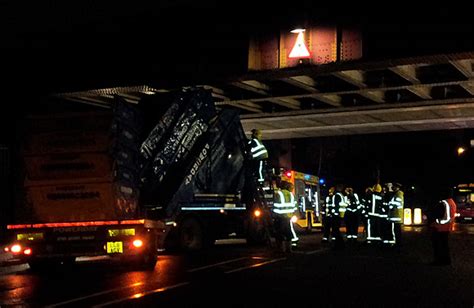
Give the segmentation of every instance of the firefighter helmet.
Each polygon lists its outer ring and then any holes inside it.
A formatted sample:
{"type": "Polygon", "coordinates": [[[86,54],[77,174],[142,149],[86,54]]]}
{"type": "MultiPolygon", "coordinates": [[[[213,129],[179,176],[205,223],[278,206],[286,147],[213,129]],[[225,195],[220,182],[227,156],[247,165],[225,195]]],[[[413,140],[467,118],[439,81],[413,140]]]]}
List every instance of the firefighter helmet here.
{"type": "Polygon", "coordinates": [[[380,184],[375,184],[373,187],[373,191],[379,193],[382,191],[382,188],[380,184]]]}

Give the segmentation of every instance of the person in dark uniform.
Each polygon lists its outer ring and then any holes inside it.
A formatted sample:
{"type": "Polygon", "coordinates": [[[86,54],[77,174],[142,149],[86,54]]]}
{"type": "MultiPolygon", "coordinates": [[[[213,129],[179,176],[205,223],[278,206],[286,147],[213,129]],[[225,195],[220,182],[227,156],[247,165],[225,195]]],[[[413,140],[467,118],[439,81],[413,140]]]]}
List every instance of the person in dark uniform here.
{"type": "Polygon", "coordinates": [[[359,217],[358,212],[360,209],[360,203],[358,195],[354,191],[352,187],[346,187],[345,191],[348,204],[344,218],[346,227],[346,238],[351,242],[357,242],[358,233],[359,217]]]}
{"type": "Polygon", "coordinates": [[[401,235],[402,237],[402,232],[401,228],[403,221],[404,196],[400,183],[395,183],[393,186],[393,191],[394,193],[391,200],[389,202],[388,218],[390,223],[391,229],[391,235],[392,243],[394,247],[401,247],[402,240],[401,235]]]}
{"type": "Polygon", "coordinates": [[[329,243],[331,234],[332,223],[333,203],[333,198],[335,191],[335,187],[330,187],[328,191],[328,196],[326,196],[322,213],[323,216],[322,221],[323,232],[322,243],[329,243]]]}
{"type": "Polygon", "coordinates": [[[340,249],[344,248],[344,241],[342,237],[340,232],[341,220],[341,209],[346,207],[345,198],[343,194],[343,185],[339,183],[336,187],[336,192],[333,198],[334,213],[332,219],[332,236],[334,239],[334,244],[333,249],[340,249]]]}

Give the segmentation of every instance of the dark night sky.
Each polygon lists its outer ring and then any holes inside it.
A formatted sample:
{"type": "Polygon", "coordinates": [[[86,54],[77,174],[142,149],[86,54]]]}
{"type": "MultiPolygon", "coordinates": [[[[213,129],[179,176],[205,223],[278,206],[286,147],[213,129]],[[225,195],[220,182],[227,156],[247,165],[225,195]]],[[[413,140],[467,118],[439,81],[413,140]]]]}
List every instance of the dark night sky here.
{"type": "Polygon", "coordinates": [[[311,1],[299,1],[293,5],[266,1],[133,1],[26,1],[17,0],[0,2],[0,47],[5,61],[3,70],[10,76],[8,85],[21,88],[25,85],[35,87],[34,93],[122,84],[150,82],[154,80],[160,83],[185,83],[243,72],[246,68],[247,36],[254,31],[273,31],[280,28],[291,28],[303,19],[319,23],[351,24],[360,26],[365,34],[366,58],[372,59],[468,50],[473,50],[473,26],[469,12],[458,7],[421,7],[384,4],[375,7],[341,4],[331,7],[323,7],[311,1]]]}
{"type": "MultiPolygon", "coordinates": [[[[369,60],[474,50],[472,11],[458,5],[439,7],[435,5],[416,7],[397,2],[382,2],[370,6],[346,5],[339,2],[332,7],[323,7],[312,0],[284,3],[255,1],[122,1],[26,1],[0,1],[0,51],[2,55],[2,72],[4,76],[2,105],[13,111],[3,113],[2,130],[4,137],[8,134],[4,124],[11,122],[14,111],[39,103],[42,96],[51,92],[134,84],[187,84],[244,72],[246,67],[247,36],[254,31],[272,31],[281,27],[290,28],[304,18],[321,23],[347,24],[360,26],[364,34],[365,58],[369,60]]],[[[360,174],[373,173],[373,160],[381,160],[382,176],[386,175],[394,180],[420,182],[439,174],[446,178],[450,170],[471,169],[472,163],[463,162],[459,165],[451,147],[460,141],[469,142],[473,131],[461,131],[342,137],[294,141],[295,156],[313,157],[315,144],[323,143],[325,147],[323,171],[342,178],[346,166],[352,168],[351,175],[341,180],[354,183],[360,174]],[[388,148],[397,148],[392,153],[388,148]]],[[[307,162],[296,167],[311,172],[316,169],[315,160],[298,160],[307,162]]]]}

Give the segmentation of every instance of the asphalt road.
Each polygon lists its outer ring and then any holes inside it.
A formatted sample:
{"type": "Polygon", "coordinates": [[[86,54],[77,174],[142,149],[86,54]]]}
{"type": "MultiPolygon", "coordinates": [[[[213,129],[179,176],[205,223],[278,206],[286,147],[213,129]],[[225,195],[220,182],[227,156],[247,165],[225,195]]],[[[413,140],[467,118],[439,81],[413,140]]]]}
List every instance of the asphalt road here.
{"type": "Polygon", "coordinates": [[[283,254],[267,247],[248,247],[243,240],[222,241],[210,250],[191,254],[164,254],[159,257],[157,265],[153,271],[136,271],[106,259],[81,259],[73,268],[60,268],[41,273],[31,272],[27,265],[0,257],[0,307],[11,306],[26,307],[63,306],[86,307],[92,306],[189,307],[215,306],[236,307],[286,307],[290,306],[323,307],[339,306],[460,307],[474,307],[474,225],[458,225],[457,231],[451,235],[450,242],[453,265],[440,267],[430,265],[432,252],[428,229],[424,227],[404,228],[404,246],[399,251],[356,243],[337,251],[320,244],[321,235],[318,231],[308,235],[301,235],[301,243],[297,250],[290,254],[283,254]]]}

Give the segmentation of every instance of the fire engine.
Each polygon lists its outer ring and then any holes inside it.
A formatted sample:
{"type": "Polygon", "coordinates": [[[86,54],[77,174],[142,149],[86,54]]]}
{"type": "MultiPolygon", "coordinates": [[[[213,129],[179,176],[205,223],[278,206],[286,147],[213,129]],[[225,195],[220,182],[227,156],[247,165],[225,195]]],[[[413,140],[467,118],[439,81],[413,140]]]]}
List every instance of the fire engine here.
{"type": "Polygon", "coordinates": [[[291,183],[297,204],[298,211],[297,212],[297,223],[296,221],[297,228],[310,232],[314,228],[321,228],[322,226],[320,186],[318,177],[314,175],[304,173],[292,170],[286,170],[282,169],[280,173],[281,180],[291,183]]]}

